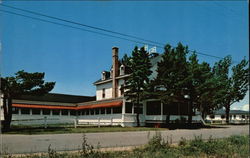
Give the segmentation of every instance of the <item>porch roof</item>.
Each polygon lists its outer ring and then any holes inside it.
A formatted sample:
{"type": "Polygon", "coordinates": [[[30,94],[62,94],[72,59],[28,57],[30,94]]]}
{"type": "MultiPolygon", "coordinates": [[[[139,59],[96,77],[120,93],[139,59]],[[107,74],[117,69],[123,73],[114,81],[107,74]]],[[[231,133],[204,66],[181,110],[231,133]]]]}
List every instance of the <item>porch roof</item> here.
{"type": "Polygon", "coordinates": [[[29,108],[44,109],[61,109],[72,110],[76,110],[76,107],[68,106],[52,105],[45,105],[31,104],[27,104],[13,103],[12,106],[14,107],[25,108],[29,108]]]}

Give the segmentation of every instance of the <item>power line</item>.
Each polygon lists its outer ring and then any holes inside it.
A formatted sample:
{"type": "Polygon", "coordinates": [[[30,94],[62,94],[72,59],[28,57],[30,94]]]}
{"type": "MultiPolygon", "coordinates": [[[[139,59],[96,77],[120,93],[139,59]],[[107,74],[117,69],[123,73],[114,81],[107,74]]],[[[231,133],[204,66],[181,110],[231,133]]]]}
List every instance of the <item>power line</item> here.
{"type": "MultiPolygon", "coordinates": [[[[76,29],[83,31],[89,32],[105,36],[107,36],[124,40],[132,42],[139,43],[145,45],[156,46],[160,48],[164,48],[163,44],[159,45],[155,45],[151,43],[152,44],[145,42],[139,41],[126,38],[112,35],[100,32],[90,30],[77,27],[65,24],[60,23],[47,20],[39,18],[26,15],[10,11],[4,10],[0,10],[1,11],[7,13],[24,17],[29,18],[35,20],[41,21],[53,24],[62,26],[71,28],[76,29]]],[[[204,53],[191,50],[187,50],[190,52],[194,52],[198,54],[215,58],[219,59],[223,59],[224,58],[220,57],[204,53]]],[[[157,43],[159,42],[155,42],[153,43],[157,43]]],[[[0,5],[4,5],[2,4],[0,4],[0,5]]],[[[65,23],[67,21],[66,19],[65,23]]],[[[30,12],[32,12],[31,10],[30,12]]],[[[58,19],[60,19],[59,17],[58,19]]],[[[104,28],[103,30],[105,30],[104,28]]],[[[175,46],[174,48],[176,48],[175,46]]]]}
{"type": "Polygon", "coordinates": [[[118,32],[105,29],[98,27],[85,24],[73,21],[60,18],[44,14],[28,10],[15,7],[3,4],[0,4],[1,5],[5,7],[10,8],[21,11],[29,13],[36,15],[37,15],[49,18],[54,19],[61,21],[63,21],[69,23],[86,27],[93,29],[95,29],[101,31],[109,32],[110,33],[119,35],[128,37],[133,38],[139,40],[145,41],[156,44],[165,45],[162,43],[157,42],[150,40],[144,39],[139,37],[126,34],[118,32]]]}
{"type": "Polygon", "coordinates": [[[191,52],[202,55],[211,57],[219,59],[224,59],[224,58],[212,55],[207,54],[193,50],[189,50],[187,51],[191,52]]]}
{"type": "MultiPolygon", "coordinates": [[[[26,15],[21,14],[9,11],[3,10],[0,9],[1,12],[3,12],[11,14],[20,16],[28,18],[35,20],[41,21],[53,24],[67,27],[80,30],[83,31],[89,32],[102,35],[111,37],[116,38],[123,39],[121,40],[126,40],[132,42],[143,44],[145,45],[146,44],[153,46],[156,46],[154,45],[138,41],[125,38],[112,35],[99,32],[85,29],[69,25],[60,23],[47,20],[39,18],[33,17],[26,15]]],[[[160,47],[162,46],[158,46],[156,47],[160,47]]]]}

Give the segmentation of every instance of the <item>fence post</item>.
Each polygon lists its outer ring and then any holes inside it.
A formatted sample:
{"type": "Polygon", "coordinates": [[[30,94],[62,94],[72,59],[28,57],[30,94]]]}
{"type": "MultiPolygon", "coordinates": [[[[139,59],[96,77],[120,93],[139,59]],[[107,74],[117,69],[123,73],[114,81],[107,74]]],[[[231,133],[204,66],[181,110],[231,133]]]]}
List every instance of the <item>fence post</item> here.
{"type": "Polygon", "coordinates": [[[100,128],[100,117],[98,117],[98,128],[100,128]]]}
{"type": "Polygon", "coordinates": [[[77,125],[76,119],[74,119],[74,128],[78,127],[77,126],[76,123],[77,125]]]}
{"type": "Polygon", "coordinates": [[[47,126],[47,117],[45,115],[44,120],[44,127],[46,130],[47,126]]]}
{"type": "Polygon", "coordinates": [[[111,117],[111,127],[113,123],[113,117],[111,117]]]}

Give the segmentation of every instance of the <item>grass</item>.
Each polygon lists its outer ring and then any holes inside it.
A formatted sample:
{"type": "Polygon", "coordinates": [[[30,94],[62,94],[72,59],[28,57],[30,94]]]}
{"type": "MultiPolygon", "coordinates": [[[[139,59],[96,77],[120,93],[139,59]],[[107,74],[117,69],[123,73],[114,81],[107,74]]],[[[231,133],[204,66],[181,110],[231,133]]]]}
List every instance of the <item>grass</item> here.
{"type": "Polygon", "coordinates": [[[37,126],[12,126],[11,130],[7,132],[3,132],[3,134],[23,134],[27,135],[38,134],[59,134],[78,133],[89,133],[108,132],[119,132],[138,131],[152,131],[152,130],[156,131],[167,130],[163,128],[141,127],[125,127],[115,126],[103,127],[97,128],[99,127],[79,127],[75,128],[71,126],[65,125],[61,125],[59,126],[54,126],[46,128],[37,126]]]}
{"type": "Polygon", "coordinates": [[[185,129],[190,129],[211,128],[227,128],[226,126],[210,125],[192,124],[194,125],[180,124],[173,124],[169,125],[169,127],[158,128],[150,127],[131,127],[111,126],[102,126],[99,128],[95,126],[80,126],[76,128],[73,127],[72,124],[56,124],[54,125],[50,125],[45,129],[43,126],[39,125],[13,125],[11,126],[11,130],[7,131],[3,131],[3,134],[22,134],[26,135],[45,134],[58,134],[79,133],[88,133],[109,132],[118,132],[139,131],[161,131],[166,130],[185,129]]]}
{"type": "MultiPolygon", "coordinates": [[[[145,158],[245,158],[249,156],[249,136],[232,136],[228,138],[218,139],[213,139],[211,138],[205,142],[202,138],[202,136],[195,136],[193,140],[188,141],[182,138],[178,145],[172,145],[171,140],[165,140],[162,138],[160,132],[153,137],[153,138],[149,140],[148,144],[142,147],[134,149],[130,151],[110,151],[102,152],[99,150],[95,150],[92,146],[88,144],[85,135],[83,135],[82,149],[77,152],[72,153],[72,152],[57,153],[54,149],[48,148],[48,153],[45,154],[35,155],[28,154],[20,157],[24,158],[84,158],[145,158]]],[[[7,155],[6,157],[11,158],[11,155],[7,155]]]]}

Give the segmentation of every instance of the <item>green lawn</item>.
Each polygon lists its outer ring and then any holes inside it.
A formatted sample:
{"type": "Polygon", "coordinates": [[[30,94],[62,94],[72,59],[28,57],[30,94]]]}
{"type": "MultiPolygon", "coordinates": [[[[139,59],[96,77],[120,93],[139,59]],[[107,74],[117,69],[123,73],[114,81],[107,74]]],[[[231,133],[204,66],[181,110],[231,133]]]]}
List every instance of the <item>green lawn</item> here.
{"type": "Polygon", "coordinates": [[[173,124],[168,127],[169,128],[164,128],[144,127],[131,127],[111,126],[104,126],[99,128],[95,126],[80,126],[76,128],[73,127],[72,124],[57,124],[53,125],[49,125],[46,129],[43,126],[39,125],[32,125],[26,126],[22,125],[20,126],[13,125],[11,126],[11,130],[6,132],[3,132],[3,134],[24,134],[28,135],[35,134],[56,134],[77,133],[88,133],[109,132],[118,132],[139,131],[161,131],[171,129],[169,130],[178,129],[190,129],[211,128],[225,128],[226,126],[211,125],[207,125],[203,126],[195,124],[191,126],[186,124],[173,124]]]}
{"type": "Polygon", "coordinates": [[[155,131],[168,130],[165,128],[161,128],[143,127],[122,127],[118,126],[106,127],[99,127],[101,128],[95,127],[79,127],[75,128],[71,126],[67,125],[59,125],[55,126],[52,126],[45,129],[44,127],[32,126],[12,126],[11,130],[7,132],[3,132],[3,134],[28,134],[26,135],[35,134],[56,134],[75,133],[89,133],[108,132],[118,132],[137,131],[155,131]]]}

